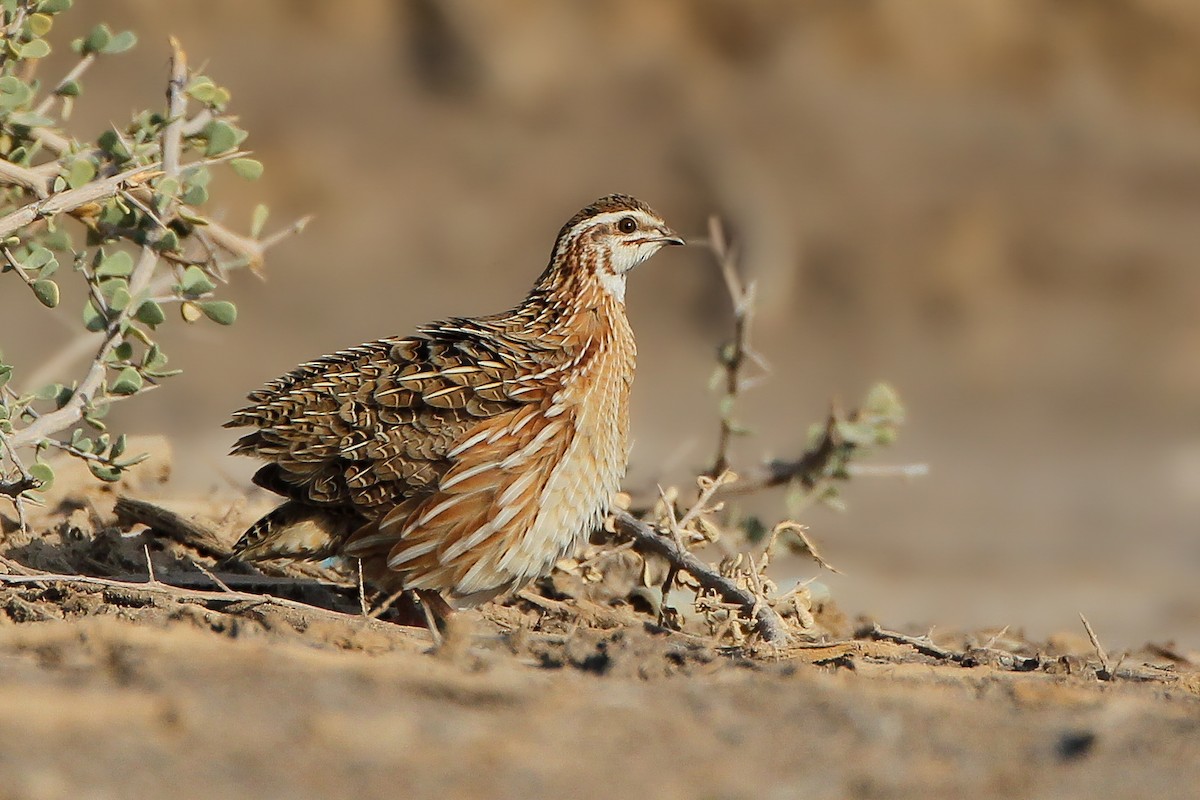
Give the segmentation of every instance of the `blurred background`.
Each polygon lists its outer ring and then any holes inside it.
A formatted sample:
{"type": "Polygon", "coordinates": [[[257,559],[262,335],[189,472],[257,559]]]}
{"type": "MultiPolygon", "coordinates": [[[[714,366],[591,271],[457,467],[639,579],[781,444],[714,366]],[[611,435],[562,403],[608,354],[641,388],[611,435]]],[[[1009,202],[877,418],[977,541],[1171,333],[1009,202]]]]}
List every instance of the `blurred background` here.
{"type": "MultiPolygon", "coordinates": [[[[63,18],[54,38],[63,43],[101,21],[139,33],[138,48],[93,67],[72,122],[87,137],[134,109],[162,102],[170,34],[180,36],[192,62],[231,90],[251,148],[268,169],[255,185],[223,173],[212,191],[231,226],[245,231],[255,202],[270,204],[268,231],[308,212],[317,216],[304,234],[269,253],[266,282],[239,273],[226,294],[242,311],[236,327],[166,325],[166,351],[186,372],[163,390],[113,412],[125,430],[173,436],[179,492],[247,482],[255,465],[223,455],[236,435],[219,427],[248,391],[306,359],[443,316],[496,312],[517,302],[543,267],[558,227],[584,203],[615,190],[643,197],[685,235],[702,236],[709,213],[727,218],[762,297],[753,342],[774,367],[768,381],[744,397],[741,415],[756,434],[737,442],[737,464],[796,454],[834,395],[852,406],[877,378],[892,381],[910,409],[898,446],[875,457],[877,463],[929,463],[925,479],[860,478],[845,489],[848,513],[817,509],[804,518],[826,557],[848,574],[821,576],[846,612],[874,614],[888,624],[1011,625],[1033,636],[1075,628],[1082,610],[1110,649],[1155,640],[1200,647],[1200,80],[1200,7],[1189,0],[899,0],[583,2],[452,0],[284,0],[177,2],[90,0],[63,18]]],[[[630,489],[680,483],[711,462],[717,424],[716,397],[706,389],[717,346],[729,333],[728,297],[706,250],[666,251],[632,276],[627,305],[640,345],[630,489]]],[[[18,366],[42,358],[73,336],[74,317],[38,343],[17,333],[49,313],[5,291],[0,340],[18,366]]],[[[765,518],[784,515],[782,494],[757,500],[765,518]]],[[[56,77],[72,60],[60,53],[45,72],[56,77]]],[[[788,575],[813,574],[797,561],[788,575]]]]}

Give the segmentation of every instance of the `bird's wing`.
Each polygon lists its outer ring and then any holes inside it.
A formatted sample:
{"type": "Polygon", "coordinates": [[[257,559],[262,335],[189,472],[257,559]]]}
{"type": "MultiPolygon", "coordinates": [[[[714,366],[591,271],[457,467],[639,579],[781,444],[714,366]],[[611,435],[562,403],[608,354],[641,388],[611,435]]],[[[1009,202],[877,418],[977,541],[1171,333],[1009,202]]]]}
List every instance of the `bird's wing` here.
{"type": "Polygon", "coordinates": [[[539,403],[546,397],[540,386],[521,379],[531,371],[527,356],[503,341],[463,327],[442,331],[429,327],[421,337],[383,339],[336,353],[303,365],[249,396],[252,404],[234,413],[226,427],[251,427],[256,429],[237,441],[232,453],[252,455],[269,462],[263,471],[273,490],[314,505],[352,507],[368,518],[376,518],[406,500],[430,493],[454,463],[449,454],[460,440],[482,421],[539,403]]]}

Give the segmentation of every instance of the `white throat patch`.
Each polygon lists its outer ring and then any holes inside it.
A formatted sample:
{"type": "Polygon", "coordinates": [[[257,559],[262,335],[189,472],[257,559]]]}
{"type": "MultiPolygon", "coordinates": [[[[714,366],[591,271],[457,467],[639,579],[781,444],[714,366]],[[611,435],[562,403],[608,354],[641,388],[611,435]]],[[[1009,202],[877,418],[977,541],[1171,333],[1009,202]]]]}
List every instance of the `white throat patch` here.
{"type": "Polygon", "coordinates": [[[605,268],[601,268],[597,276],[600,283],[604,290],[619,302],[623,303],[625,298],[626,282],[626,276],[624,272],[612,272],[605,268]]]}

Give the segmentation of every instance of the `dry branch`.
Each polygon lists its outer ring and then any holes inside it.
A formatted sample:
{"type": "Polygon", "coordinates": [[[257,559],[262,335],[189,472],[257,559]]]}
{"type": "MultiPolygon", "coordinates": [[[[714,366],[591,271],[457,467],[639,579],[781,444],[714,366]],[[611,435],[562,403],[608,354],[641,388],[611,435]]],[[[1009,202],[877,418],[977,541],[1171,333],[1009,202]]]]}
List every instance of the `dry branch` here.
{"type": "Polygon", "coordinates": [[[227,558],[230,553],[228,546],[208,528],[194,523],[179,515],[151,503],[124,496],[117,499],[114,511],[119,525],[130,526],[137,524],[144,524],[168,538],[194,550],[203,555],[219,560],[227,558]]]}
{"type": "Polygon", "coordinates": [[[0,218],[0,239],[7,238],[22,228],[40,219],[75,210],[87,204],[97,202],[144,183],[159,173],[157,163],[133,168],[109,177],[89,183],[76,189],[70,189],[30,203],[0,218]]]}
{"type": "Polygon", "coordinates": [[[30,191],[40,199],[45,199],[50,195],[49,186],[50,178],[38,171],[0,159],[0,183],[19,186],[30,191]]]}
{"type": "Polygon", "coordinates": [[[741,606],[748,617],[754,620],[757,631],[764,641],[776,646],[785,645],[789,639],[786,626],[775,610],[725,576],[720,574],[682,546],[672,537],[659,532],[653,525],[638,519],[628,512],[619,510],[613,514],[618,532],[634,540],[638,549],[656,554],[666,559],[671,566],[688,573],[704,588],[716,592],[728,602],[741,606]]]}
{"type": "Polygon", "coordinates": [[[745,384],[740,374],[747,359],[763,364],[762,359],[750,348],[749,339],[755,301],[756,286],[754,282],[744,283],[739,272],[736,252],[731,246],[719,218],[713,215],[709,220],[709,237],[707,243],[721,271],[731,302],[734,317],[732,339],[722,347],[720,359],[724,375],[724,395],[721,402],[719,434],[714,462],[708,473],[713,478],[730,468],[729,451],[733,437],[739,433],[739,427],[733,416],[734,406],[745,384]]]}
{"type": "Polygon", "coordinates": [[[0,574],[0,585],[38,585],[95,586],[129,592],[135,596],[160,597],[183,602],[199,602],[207,606],[211,604],[223,607],[229,611],[232,604],[243,603],[250,604],[240,610],[266,605],[316,615],[341,622],[353,622],[360,626],[378,627],[382,630],[395,629],[393,625],[355,614],[350,614],[272,595],[234,591],[214,591],[177,586],[156,580],[138,581],[33,571],[29,574],[0,574]]]}

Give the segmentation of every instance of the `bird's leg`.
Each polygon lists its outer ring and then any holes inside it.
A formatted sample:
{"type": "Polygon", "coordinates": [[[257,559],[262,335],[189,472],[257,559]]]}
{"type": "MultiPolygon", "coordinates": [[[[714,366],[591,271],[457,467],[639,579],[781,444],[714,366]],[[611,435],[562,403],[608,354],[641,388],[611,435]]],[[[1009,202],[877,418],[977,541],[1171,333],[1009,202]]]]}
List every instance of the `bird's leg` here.
{"type": "Polygon", "coordinates": [[[425,618],[426,625],[432,637],[435,647],[441,647],[449,618],[455,610],[449,605],[439,592],[432,590],[416,590],[415,593],[420,602],[425,618]]]}

